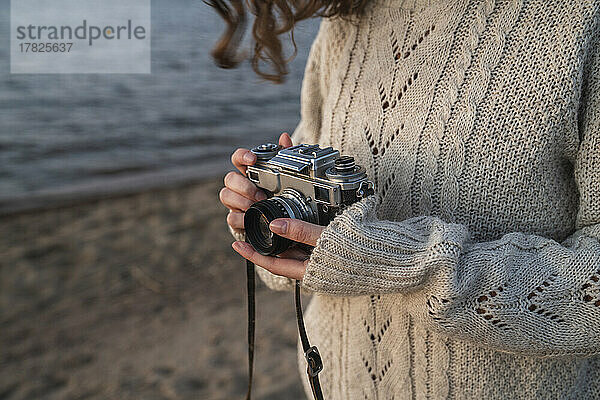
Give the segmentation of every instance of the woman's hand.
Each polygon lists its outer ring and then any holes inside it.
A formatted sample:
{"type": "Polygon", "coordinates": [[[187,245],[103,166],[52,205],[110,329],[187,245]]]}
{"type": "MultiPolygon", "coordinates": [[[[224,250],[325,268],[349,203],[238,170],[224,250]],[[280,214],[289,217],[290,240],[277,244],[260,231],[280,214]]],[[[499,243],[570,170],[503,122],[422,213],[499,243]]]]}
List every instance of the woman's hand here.
{"type": "MultiPolygon", "coordinates": [[[[308,261],[308,255],[298,249],[293,248],[283,253],[277,257],[264,256],[255,251],[251,245],[241,241],[232,243],[232,247],[241,255],[245,258],[277,275],[285,276],[292,279],[302,280],[305,272],[308,261]]],[[[294,219],[281,218],[273,220],[270,224],[271,231],[285,238],[314,247],[325,227],[294,219]]]]}
{"type": "MultiPolygon", "coordinates": [[[[266,194],[261,190],[245,176],[247,166],[255,165],[256,157],[250,150],[241,148],[233,153],[231,160],[233,164],[240,173],[232,171],[225,176],[224,181],[225,187],[221,189],[219,196],[220,200],[230,211],[227,217],[227,222],[230,227],[237,231],[244,230],[244,212],[256,201],[263,200],[267,198],[266,194]]],[[[283,133],[279,139],[279,144],[285,148],[292,146],[292,142],[290,137],[287,133],[283,133]]]]}

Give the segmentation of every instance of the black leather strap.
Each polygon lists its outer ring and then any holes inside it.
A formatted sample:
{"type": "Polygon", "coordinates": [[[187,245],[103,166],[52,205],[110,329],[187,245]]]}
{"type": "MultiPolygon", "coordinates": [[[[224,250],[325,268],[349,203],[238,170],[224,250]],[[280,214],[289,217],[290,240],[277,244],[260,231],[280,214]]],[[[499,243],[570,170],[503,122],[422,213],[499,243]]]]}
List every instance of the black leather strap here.
{"type": "Polygon", "coordinates": [[[303,349],[307,363],[307,372],[308,378],[313,394],[314,400],[323,400],[323,396],[318,376],[323,368],[322,360],[316,346],[310,346],[309,340],[306,333],[303,317],[301,298],[300,281],[295,281],[295,304],[298,329],[303,349]]]}
{"type": "Polygon", "coordinates": [[[254,342],[255,330],[255,265],[250,261],[246,259],[247,269],[247,287],[248,327],[247,331],[248,339],[248,386],[246,400],[251,400],[251,396],[253,377],[254,342]]]}
{"type": "MultiPolygon", "coordinates": [[[[323,368],[321,357],[316,346],[310,346],[303,320],[303,316],[301,302],[300,281],[295,281],[295,304],[298,327],[300,338],[307,363],[307,373],[313,396],[315,400],[323,400],[323,396],[318,376],[323,368]]],[[[255,267],[253,263],[247,260],[247,285],[248,307],[248,385],[246,400],[251,400],[253,373],[254,345],[255,333],[255,267]]]]}

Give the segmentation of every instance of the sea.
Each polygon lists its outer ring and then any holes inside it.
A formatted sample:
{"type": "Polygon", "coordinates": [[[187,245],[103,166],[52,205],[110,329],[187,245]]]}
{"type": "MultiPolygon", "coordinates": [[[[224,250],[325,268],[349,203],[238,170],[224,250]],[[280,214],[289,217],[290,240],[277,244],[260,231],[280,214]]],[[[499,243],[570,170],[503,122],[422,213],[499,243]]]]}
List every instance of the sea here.
{"type": "MultiPolygon", "coordinates": [[[[8,1],[2,1],[4,11],[0,17],[0,80],[0,212],[49,205],[69,199],[110,195],[126,191],[171,185],[220,174],[229,167],[227,160],[233,149],[275,140],[282,131],[292,132],[299,121],[301,81],[309,49],[318,29],[319,19],[304,21],[293,31],[299,52],[289,66],[290,71],[284,84],[278,85],[258,79],[246,62],[236,69],[224,70],[217,67],[210,56],[210,50],[224,28],[224,23],[212,9],[200,0],[152,0],[152,73],[147,75],[99,74],[48,74],[30,75],[10,74],[8,38],[9,24],[8,1]]],[[[251,50],[247,39],[243,49],[251,50]]],[[[286,53],[292,54],[289,44],[286,53]]]]}

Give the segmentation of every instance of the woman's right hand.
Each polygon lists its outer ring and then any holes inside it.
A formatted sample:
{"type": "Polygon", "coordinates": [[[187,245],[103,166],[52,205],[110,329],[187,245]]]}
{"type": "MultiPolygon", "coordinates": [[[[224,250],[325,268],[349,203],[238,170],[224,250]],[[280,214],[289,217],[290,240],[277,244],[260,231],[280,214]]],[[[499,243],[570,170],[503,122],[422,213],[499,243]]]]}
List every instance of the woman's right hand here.
{"type": "MultiPolygon", "coordinates": [[[[254,202],[266,199],[267,195],[246,177],[246,168],[256,162],[256,156],[248,149],[238,148],[232,155],[231,160],[233,164],[239,172],[232,171],[227,174],[224,179],[225,186],[220,190],[219,197],[222,204],[230,210],[227,219],[227,224],[237,232],[244,230],[244,213],[254,202]]],[[[287,133],[283,133],[279,139],[279,144],[285,148],[292,146],[292,142],[290,137],[287,133]]]]}

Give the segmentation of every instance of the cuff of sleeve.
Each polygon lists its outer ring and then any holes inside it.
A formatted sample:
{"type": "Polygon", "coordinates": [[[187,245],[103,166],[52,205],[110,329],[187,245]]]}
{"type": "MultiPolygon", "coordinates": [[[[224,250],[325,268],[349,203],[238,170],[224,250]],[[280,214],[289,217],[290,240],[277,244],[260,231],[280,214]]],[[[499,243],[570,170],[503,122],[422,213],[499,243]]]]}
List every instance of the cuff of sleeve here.
{"type": "Polygon", "coordinates": [[[245,241],[245,231],[243,230],[239,230],[235,229],[228,225],[229,230],[232,235],[236,241],[245,241]]]}
{"type": "Polygon", "coordinates": [[[459,256],[460,250],[468,235],[466,228],[462,225],[448,224],[435,217],[417,217],[398,222],[378,220],[376,216],[377,201],[374,195],[349,207],[330,224],[321,235],[309,260],[302,284],[307,290],[334,295],[361,295],[379,293],[390,293],[407,292],[423,285],[437,266],[454,262],[459,256]]]}

